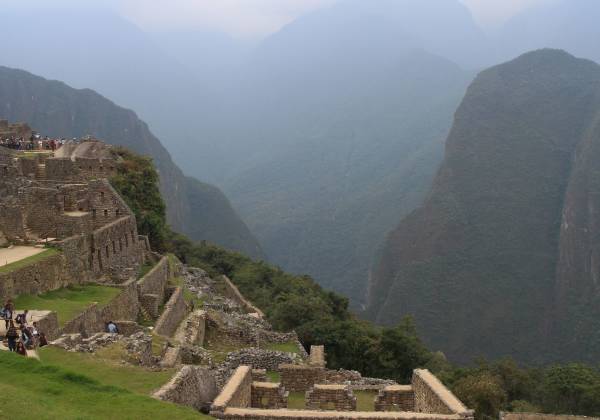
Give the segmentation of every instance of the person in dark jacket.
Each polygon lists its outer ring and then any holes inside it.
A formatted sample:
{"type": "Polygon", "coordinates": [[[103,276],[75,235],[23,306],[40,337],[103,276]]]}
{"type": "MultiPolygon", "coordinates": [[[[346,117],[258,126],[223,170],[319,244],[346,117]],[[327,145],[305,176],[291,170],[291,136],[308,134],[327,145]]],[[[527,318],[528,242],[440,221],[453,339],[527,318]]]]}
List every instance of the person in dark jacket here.
{"type": "Polygon", "coordinates": [[[27,356],[27,351],[25,346],[23,342],[22,343],[21,341],[17,343],[16,352],[17,353],[24,356],[27,356]]]}
{"type": "Polygon", "coordinates": [[[17,338],[19,337],[19,333],[14,325],[13,319],[9,321],[9,326],[6,333],[6,337],[8,340],[8,345],[9,351],[14,351],[16,350],[16,346],[17,338]]]}

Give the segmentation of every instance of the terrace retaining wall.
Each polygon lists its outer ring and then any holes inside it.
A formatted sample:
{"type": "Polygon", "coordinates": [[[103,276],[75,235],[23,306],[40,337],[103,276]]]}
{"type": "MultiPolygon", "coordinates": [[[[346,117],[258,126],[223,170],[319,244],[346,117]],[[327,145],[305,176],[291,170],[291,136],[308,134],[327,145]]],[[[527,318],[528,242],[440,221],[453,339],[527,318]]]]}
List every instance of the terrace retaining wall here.
{"type": "Polygon", "coordinates": [[[234,372],[220,393],[214,401],[211,407],[211,415],[218,417],[222,416],[226,408],[231,407],[247,408],[251,406],[252,372],[250,366],[239,366],[234,372]]]}
{"type": "Polygon", "coordinates": [[[213,374],[207,369],[195,366],[186,365],[166,384],[153,394],[154,398],[192,407],[198,410],[206,409],[217,393],[217,388],[213,374]]]}
{"type": "Polygon", "coordinates": [[[13,298],[21,294],[39,294],[61,288],[76,283],[66,270],[66,264],[65,255],[59,254],[51,255],[38,261],[5,273],[0,273],[0,298],[4,301],[9,298],[13,298]]]}
{"type": "Polygon", "coordinates": [[[456,414],[460,415],[464,418],[474,418],[474,412],[466,408],[458,398],[457,398],[432,374],[426,369],[414,369],[412,379],[412,388],[414,392],[415,411],[423,413],[456,414]]]}
{"type": "Polygon", "coordinates": [[[163,312],[156,323],[155,328],[155,333],[165,336],[170,337],[174,335],[179,325],[187,314],[188,308],[183,295],[183,289],[178,286],[166,304],[163,312]]]}

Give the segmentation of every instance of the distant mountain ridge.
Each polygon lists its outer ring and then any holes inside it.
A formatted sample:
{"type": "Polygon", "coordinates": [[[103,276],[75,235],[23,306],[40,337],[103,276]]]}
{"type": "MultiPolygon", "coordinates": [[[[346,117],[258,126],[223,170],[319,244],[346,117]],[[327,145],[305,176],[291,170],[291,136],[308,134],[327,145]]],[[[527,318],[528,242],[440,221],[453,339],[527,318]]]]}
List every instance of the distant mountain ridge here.
{"type": "Polygon", "coordinates": [[[560,360],[596,360],[600,354],[600,288],[596,280],[600,274],[600,178],[596,167],[600,157],[600,66],[590,61],[577,59],[562,51],[541,49],[482,72],[472,84],[458,110],[446,144],[445,157],[424,205],[407,216],[389,236],[371,278],[368,312],[373,320],[389,325],[408,313],[412,315],[429,345],[444,352],[453,360],[467,362],[480,355],[495,358],[508,355],[527,362],[546,362],[560,360]]]}
{"type": "Polygon", "coordinates": [[[167,220],[176,231],[188,234],[193,240],[206,240],[246,254],[254,258],[263,258],[260,246],[247,227],[239,218],[222,192],[215,187],[202,183],[191,177],[186,177],[174,163],[166,149],[134,112],[120,107],[90,89],[73,89],[61,82],[47,80],[24,71],[0,66],[0,117],[14,121],[25,121],[44,134],[62,137],[77,137],[90,134],[113,144],[125,146],[136,152],[153,158],[161,179],[161,191],[167,204],[167,220]]]}

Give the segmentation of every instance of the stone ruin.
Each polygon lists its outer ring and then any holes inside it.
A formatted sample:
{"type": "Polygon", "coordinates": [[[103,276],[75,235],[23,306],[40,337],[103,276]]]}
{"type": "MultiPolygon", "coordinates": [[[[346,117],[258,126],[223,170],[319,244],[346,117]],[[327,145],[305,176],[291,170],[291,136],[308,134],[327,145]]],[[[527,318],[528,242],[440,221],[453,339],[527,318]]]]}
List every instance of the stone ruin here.
{"type": "MultiPolygon", "coordinates": [[[[103,307],[92,305],[59,329],[55,312],[40,321],[52,344],[68,351],[94,353],[107,346],[122,345],[126,363],[157,369],[180,367],[176,375],[152,395],[159,399],[190,406],[224,419],[293,419],[350,418],[357,419],[418,417],[422,419],[452,420],[469,419],[474,415],[427,370],[415,370],[411,385],[400,385],[388,380],[362,377],[359,372],[327,369],[325,347],[314,345],[308,355],[294,334],[274,331],[260,310],[245,298],[227,277],[212,279],[202,270],[184,266],[175,259],[153,253],[146,238],[137,234],[135,216],[108,181],[118,168],[119,161],[104,142],[90,140],[79,143],[68,143],[55,153],[20,153],[0,147],[0,246],[13,245],[52,246],[62,252],[24,269],[0,274],[0,297],[4,299],[21,294],[37,294],[74,284],[98,281],[121,289],[119,295],[103,307]],[[353,393],[358,390],[378,390],[373,404],[378,414],[356,411],[356,398],[353,393]],[[240,348],[229,352],[222,361],[216,362],[207,347],[216,335],[221,342],[240,348]],[[305,392],[306,410],[288,410],[289,392],[305,392]],[[296,343],[299,351],[290,353],[263,348],[262,343],[296,343]],[[120,334],[103,334],[105,321],[116,320],[120,334]],[[186,301],[184,289],[204,301],[201,309],[186,301]],[[151,348],[155,335],[165,338],[165,344],[158,353],[151,348]],[[155,323],[153,331],[136,324],[140,316],[155,323]],[[144,262],[153,264],[153,268],[141,278],[136,277],[144,262]],[[268,381],[267,370],[279,372],[280,382],[268,381]],[[184,283],[176,287],[169,281],[177,277],[184,283]]],[[[0,120],[0,132],[23,132],[31,129],[22,125],[8,125],[0,120]]]]}

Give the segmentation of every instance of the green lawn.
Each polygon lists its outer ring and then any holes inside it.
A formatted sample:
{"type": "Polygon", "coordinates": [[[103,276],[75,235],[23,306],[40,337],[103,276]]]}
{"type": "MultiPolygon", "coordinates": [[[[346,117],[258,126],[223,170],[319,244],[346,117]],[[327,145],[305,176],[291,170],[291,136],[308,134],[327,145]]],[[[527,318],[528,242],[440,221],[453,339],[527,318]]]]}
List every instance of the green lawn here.
{"type": "MultiPolygon", "coordinates": [[[[43,363],[8,352],[0,352],[0,418],[19,420],[34,419],[76,419],[80,420],[103,419],[204,419],[211,418],[202,415],[193,409],[159,401],[148,396],[136,394],[125,389],[99,382],[86,373],[84,376],[73,369],[43,363]]],[[[73,357],[75,353],[69,353],[69,357],[73,357]]]]}
{"type": "Polygon", "coordinates": [[[22,268],[40,261],[52,256],[61,253],[57,249],[49,248],[44,251],[40,253],[14,262],[6,265],[0,266],[0,274],[10,272],[22,268]]]}
{"type": "Polygon", "coordinates": [[[305,393],[303,392],[289,392],[288,403],[288,408],[293,409],[299,409],[303,410],[306,408],[305,405],[305,393]]]}
{"type": "Polygon", "coordinates": [[[40,359],[43,364],[55,365],[88,376],[93,379],[108,385],[118,386],[133,392],[145,395],[158,388],[168,381],[176,371],[172,369],[161,371],[153,371],[142,367],[122,364],[121,359],[122,351],[118,344],[116,344],[99,351],[95,354],[70,352],[54,347],[44,347],[39,350],[40,359]]]}
{"type": "Polygon", "coordinates": [[[85,309],[95,302],[102,306],[108,303],[120,293],[120,289],[112,287],[87,284],[89,285],[71,286],[39,295],[20,295],[15,300],[15,307],[19,310],[27,309],[56,311],[60,326],[73,319],[85,309]]]}
{"type": "Polygon", "coordinates": [[[139,269],[137,279],[140,279],[150,272],[156,265],[156,263],[152,261],[146,261],[139,269]]]}
{"type": "Polygon", "coordinates": [[[297,344],[293,342],[289,342],[285,343],[270,343],[262,344],[261,347],[265,349],[276,351],[286,352],[290,353],[294,353],[298,354],[299,353],[299,349],[297,344]]]}
{"type": "Polygon", "coordinates": [[[270,381],[271,382],[275,383],[279,383],[281,380],[281,376],[279,372],[275,371],[267,371],[267,376],[270,381]]]}
{"type": "Polygon", "coordinates": [[[353,391],[357,399],[357,411],[375,411],[374,404],[374,400],[377,394],[377,391],[353,391]]]}
{"type": "MultiPolygon", "coordinates": [[[[374,411],[374,399],[377,393],[376,391],[354,391],[354,395],[356,396],[357,400],[357,411],[374,411]]],[[[288,399],[288,408],[293,409],[305,409],[305,392],[290,392],[288,399]]]]}

